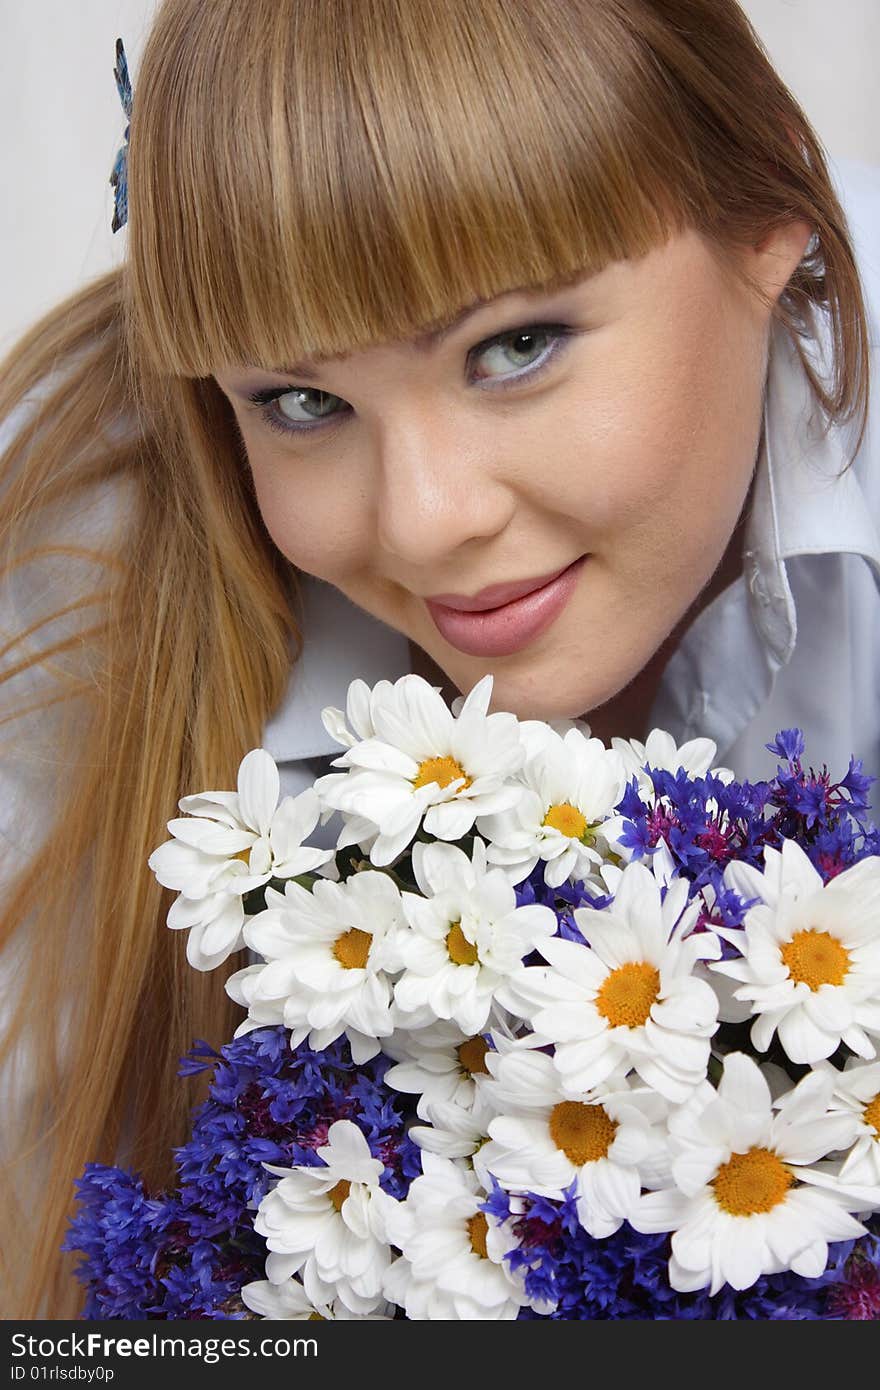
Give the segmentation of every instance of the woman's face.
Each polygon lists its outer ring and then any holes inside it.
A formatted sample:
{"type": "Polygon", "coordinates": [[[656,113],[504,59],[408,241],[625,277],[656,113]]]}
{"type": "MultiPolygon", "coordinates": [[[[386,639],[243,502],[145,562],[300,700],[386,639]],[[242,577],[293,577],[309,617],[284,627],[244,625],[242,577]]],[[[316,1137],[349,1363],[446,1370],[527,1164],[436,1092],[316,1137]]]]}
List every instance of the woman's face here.
{"type": "MultiPolygon", "coordinates": [[[[522,718],[571,718],[587,714],[633,681],[710,581],[736,524],[752,477],[760,435],[770,315],[714,261],[700,235],[690,230],[638,260],[622,261],[553,294],[516,291],[482,304],[440,337],[375,346],[328,363],[276,373],[230,366],[215,375],[234,409],[249,459],[261,514],[276,545],[297,567],[334,585],[363,609],[409,637],[465,693],[488,671],[494,675],[492,708],[510,710],[522,718]],[[517,644],[502,616],[488,625],[505,631],[480,652],[462,650],[471,640],[437,626],[424,599],[437,594],[472,596],[488,586],[540,578],[583,557],[567,601],[547,628],[517,644]],[[277,430],[248,398],[259,390],[277,398],[264,404],[277,430]]],[[[812,228],[802,222],[779,230],[743,259],[765,288],[778,297],[801,258],[812,228]]]]}

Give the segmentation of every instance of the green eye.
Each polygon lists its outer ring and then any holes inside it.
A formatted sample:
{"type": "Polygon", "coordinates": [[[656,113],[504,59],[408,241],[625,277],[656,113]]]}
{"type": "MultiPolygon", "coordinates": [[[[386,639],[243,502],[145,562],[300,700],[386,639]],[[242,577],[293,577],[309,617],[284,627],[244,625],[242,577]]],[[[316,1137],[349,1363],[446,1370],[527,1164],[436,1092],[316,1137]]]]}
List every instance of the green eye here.
{"type": "MultiPolygon", "coordinates": [[[[497,376],[491,374],[475,378],[479,384],[494,383],[488,389],[507,390],[539,376],[564,349],[574,332],[569,326],[560,324],[528,324],[497,335],[480,343],[468,353],[468,360],[485,358],[491,353],[498,354],[501,362],[513,367],[497,376]],[[516,369],[525,357],[527,365],[516,369]]],[[[341,397],[315,388],[292,385],[262,389],[249,394],[248,398],[268,427],[281,435],[304,434],[322,428],[324,423],[348,412],[350,408],[341,397]],[[303,411],[303,418],[294,418],[293,411],[303,411]],[[343,410],[336,409],[334,403],[343,406],[343,410]]]]}
{"type": "Polygon", "coordinates": [[[546,355],[546,348],[542,348],[541,343],[552,339],[552,330],[548,328],[518,329],[505,334],[485,346],[478,355],[484,359],[488,358],[494,353],[502,364],[506,363],[515,367],[523,365],[523,358],[527,363],[539,360],[546,355]]]}

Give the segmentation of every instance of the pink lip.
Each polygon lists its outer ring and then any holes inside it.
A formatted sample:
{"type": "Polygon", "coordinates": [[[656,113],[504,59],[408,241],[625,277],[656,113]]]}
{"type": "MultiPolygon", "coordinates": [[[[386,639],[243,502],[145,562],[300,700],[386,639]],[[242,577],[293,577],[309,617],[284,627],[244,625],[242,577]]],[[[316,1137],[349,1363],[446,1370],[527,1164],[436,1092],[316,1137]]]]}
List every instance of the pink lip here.
{"type": "MultiPolygon", "coordinates": [[[[518,651],[550,627],[562,611],[574,590],[586,556],[582,557],[529,592],[488,609],[466,610],[446,605],[435,598],[425,599],[426,605],[441,635],[453,646],[467,654],[481,656],[503,656],[518,651]]],[[[515,590],[516,585],[495,586],[499,589],[515,590]]],[[[484,590],[479,597],[481,601],[492,590],[484,590]]]]}
{"type": "Polygon", "coordinates": [[[567,566],[533,579],[519,582],[501,583],[486,587],[472,597],[458,594],[444,593],[426,596],[426,601],[459,611],[468,612],[480,612],[499,607],[545,587],[563,573],[567,566]]]}

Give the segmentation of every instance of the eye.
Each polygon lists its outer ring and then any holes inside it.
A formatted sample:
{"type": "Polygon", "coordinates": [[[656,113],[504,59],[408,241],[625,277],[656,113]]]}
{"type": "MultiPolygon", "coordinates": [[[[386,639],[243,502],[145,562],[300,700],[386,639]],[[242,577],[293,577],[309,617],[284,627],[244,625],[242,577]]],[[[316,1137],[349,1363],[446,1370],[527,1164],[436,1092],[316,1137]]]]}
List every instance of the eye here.
{"type": "MultiPolygon", "coordinates": [[[[494,382],[490,390],[506,390],[538,377],[564,349],[575,331],[566,324],[529,324],[497,335],[479,344],[468,353],[468,360],[483,359],[503,365],[513,363],[514,370],[498,375],[491,373],[477,376],[477,383],[494,382]],[[525,358],[526,365],[517,369],[525,358]]],[[[285,385],[262,389],[248,394],[248,400],[268,427],[283,435],[310,433],[351,409],[341,397],[313,388],[285,385]]]]}
{"type": "Polygon", "coordinates": [[[345,404],[340,397],[313,388],[284,386],[264,389],[249,394],[247,398],[257,410],[262,420],[272,429],[282,434],[291,434],[309,432],[321,426],[322,421],[342,412],[327,409],[327,403],[337,402],[345,404]],[[304,415],[296,415],[297,411],[304,411],[304,415]]]}
{"type": "MultiPolygon", "coordinates": [[[[515,384],[525,377],[532,379],[556,356],[573,332],[568,326],[559,324],[542,325],[538,324],[510,330],[489,340],[472,351],[471,355],[489,359],[494,356],[496,362],[516,365],[526,358],[532,365],[518,371],[508,372],[499,379],[507,385],[508,380],[515,384]],[[550,343],[549,347],[540,348],[542,343],[550,343]]],[[[491,375],[480,379],[493,379],[491,375]]]]}

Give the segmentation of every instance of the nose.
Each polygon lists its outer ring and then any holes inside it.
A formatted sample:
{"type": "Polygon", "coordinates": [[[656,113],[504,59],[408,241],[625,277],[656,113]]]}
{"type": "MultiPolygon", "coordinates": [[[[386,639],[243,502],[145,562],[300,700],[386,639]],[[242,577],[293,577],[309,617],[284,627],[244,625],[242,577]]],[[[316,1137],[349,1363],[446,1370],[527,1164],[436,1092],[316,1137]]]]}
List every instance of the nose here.
{"type": "Polygon", "coordinates": [[[515,509],[515,496],[505,481],[503,459],[496,434],[486,425],[458,426],[431,413],[386,422],[377,448],[378,487],[374,490],[376,542],[382,551],[416,570],[428,571],[438,584],[457,578],[455,567],[469,543],[487,542],[506,528],[515,509]]]}

